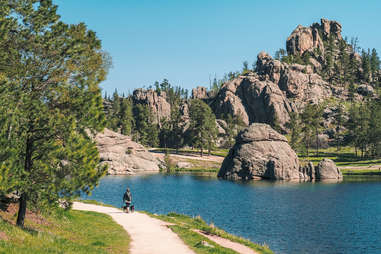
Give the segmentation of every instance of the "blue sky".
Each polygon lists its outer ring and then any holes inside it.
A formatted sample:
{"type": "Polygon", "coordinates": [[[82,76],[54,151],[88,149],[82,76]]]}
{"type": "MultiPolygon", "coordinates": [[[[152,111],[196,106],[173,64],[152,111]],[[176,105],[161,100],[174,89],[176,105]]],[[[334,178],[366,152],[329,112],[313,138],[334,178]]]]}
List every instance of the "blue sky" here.
{"type": "Polygon", "coordinates": [[[111,54],[114,66],[111,70],[107,80],[101,84],[104,91],[111,93],[117,88],[120,93],[128,93],[139,87],[147,87],[157,81],[166,78],[174,85],[180,85],[185,88],[192,88],[200,85],[209,86],[209,77],[222,77],[224,73],[241,69],[244,59],[252,63],[260,51],[266,51],[272,55],[279,47],[285,47],[286,38],[299,23],[306,26],[319,21],[321,17],[339,21],[343,25],[343,36],[359,38],[360,46],[364,48],[376,48],[381,54],[381,0],[321,0],[317,1],[303,0],[286,1],[282,0],[191,0],[187,1],[177,0],[53,0],[59,6],[58,12],[66,23],[85,22],[91,30],[96,31],[103,44],[103,48],[111,54]]]}

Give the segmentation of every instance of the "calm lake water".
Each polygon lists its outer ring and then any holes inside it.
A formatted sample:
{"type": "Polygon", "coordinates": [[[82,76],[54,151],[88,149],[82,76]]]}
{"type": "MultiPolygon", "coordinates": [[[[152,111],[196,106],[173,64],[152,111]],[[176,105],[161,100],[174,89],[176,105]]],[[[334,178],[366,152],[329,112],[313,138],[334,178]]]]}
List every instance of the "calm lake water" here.
{"type": "Polygon", "coordinates": [[[247,238],[258,243],[265,243],[277,253],[381,253],[381,178],[363,181],[357,179],[336,184],[320,183],[289,183],[260,181],[249,183],[241,183],[219,180],[213,177],[205,177],[186,175],[166,175],[159,174],[151,175],[126,177],[118,176],[106,176],[88,199],[92,199],[116,206],[121,206],[123,193],[127,186],[131,188],[134,203],[137,210],[145,210],[153,213],[164,214],[174,211],[192,216],[201,215],[208,223],[212,222],[217,226],[230,233],[247,238]]]}

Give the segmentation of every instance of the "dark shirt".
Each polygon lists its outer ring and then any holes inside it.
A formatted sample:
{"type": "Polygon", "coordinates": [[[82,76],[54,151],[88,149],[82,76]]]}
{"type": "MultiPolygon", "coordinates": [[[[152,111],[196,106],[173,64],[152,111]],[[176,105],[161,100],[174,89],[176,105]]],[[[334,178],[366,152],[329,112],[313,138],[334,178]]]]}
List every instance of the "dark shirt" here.
{"type": "Polygon", "coordinates": [[[126,191],[124,194],[123,199],[123,201],[130,203],[131,203],[132,199],[131,193],[126,191]]]}

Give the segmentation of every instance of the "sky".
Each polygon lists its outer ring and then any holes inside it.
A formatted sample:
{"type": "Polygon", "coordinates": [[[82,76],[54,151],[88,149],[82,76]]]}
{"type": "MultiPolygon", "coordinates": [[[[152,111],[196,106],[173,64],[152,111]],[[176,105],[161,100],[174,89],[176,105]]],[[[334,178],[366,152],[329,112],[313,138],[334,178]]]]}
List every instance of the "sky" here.
{"type": "Polygon", "coordinates": [[[298,25],[308,26],[325,18],[340,22],[343,27],[342,36],[358,37],[362,48],[376,48],[381,55],[381,0],[321,0],[317,1],[303,0],[190,0],[186,1],[180,0],[52,0],[58,7],[58,12],[65,23],[75,23],[84,22],[90,30],[94,30],[102,41],[103,49],[112,56],[113,66],[106,81],[101,84],[103,91],[109,94],[117,89],[120,94],[128,94],[137,88],[150,86],[156,81],[168,79],[172,85],[179,85],[190,90],[199,85],[208,87],[213,77],[222,78],[225,73],[242,69],[242,61],[255,62],[258,52],[265,51],[272,55],[280,48],[285,48],[286,39],[298,25]]]}

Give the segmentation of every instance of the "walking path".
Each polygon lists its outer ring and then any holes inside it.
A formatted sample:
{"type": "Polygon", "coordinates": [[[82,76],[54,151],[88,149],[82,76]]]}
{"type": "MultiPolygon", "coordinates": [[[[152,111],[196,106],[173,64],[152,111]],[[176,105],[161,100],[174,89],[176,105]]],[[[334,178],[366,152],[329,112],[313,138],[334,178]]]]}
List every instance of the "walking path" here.
{"type": "Polygon", "coordinates": [[[188,246],[187,247],[178,236],[167,227],[168,223],[152,218],[145,214],[137,212],[127,214],[118,209],[112,207],[108,207],[82,203],[78,202],[74,202],[73,209],[77,210],[90,211],[102,213],[109,215],[128,232],[131,238],[130,253],[133,254],[195,254],[188,246]]]}
{"type": "Polygon", "coordinates": [[[202,235],[212,241],[226,248],[232,249],[233,250],[241,254],[257,254],[257,252],[242,244],[228,240],[229,239],[222,238],[218,236],[214,235],[207,234],[199,230],[194,230],[198,233],[202,235]]]}

